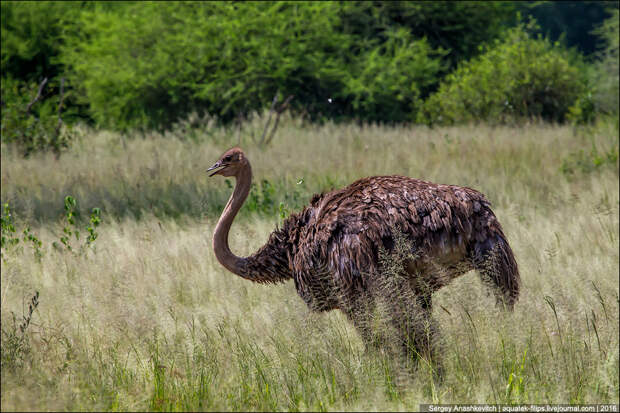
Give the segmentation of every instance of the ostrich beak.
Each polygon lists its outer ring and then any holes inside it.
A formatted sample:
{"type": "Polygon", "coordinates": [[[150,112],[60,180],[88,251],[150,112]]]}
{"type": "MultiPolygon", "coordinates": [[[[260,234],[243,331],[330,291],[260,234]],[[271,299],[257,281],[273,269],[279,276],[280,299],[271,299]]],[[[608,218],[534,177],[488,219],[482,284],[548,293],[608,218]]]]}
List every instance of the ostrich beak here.
{"type": "Polygon", "coordinates": [[[226,165],[222,165],[221,161],[219,161],[214,164],[214,165],[207,169],[207,172],[214,170],[216,170],[208,176],[212,177],[213,176],[222,170],[223,169],[217,169],[226,165]]]}

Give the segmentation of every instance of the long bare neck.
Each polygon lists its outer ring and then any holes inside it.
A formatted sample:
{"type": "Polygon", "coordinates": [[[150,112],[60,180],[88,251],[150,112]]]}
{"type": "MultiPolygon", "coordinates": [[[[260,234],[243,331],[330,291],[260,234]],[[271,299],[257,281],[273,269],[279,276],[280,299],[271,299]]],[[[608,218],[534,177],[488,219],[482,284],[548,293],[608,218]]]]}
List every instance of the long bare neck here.
{"type": "Polygon", "coordinates": [[[228,237],[231,225],[239,210],[245,201],[249,193],[252,179],[252,174],[251,167],[248,163],[246,168],[242,169],[236,178],[236,184],[233,192],[224,209],[215,229],[213,237],[213,248],[216,257],[221,264],[230,271],[238,275],[243,276],[245,264],[245,259],[237,256],[231,252],[228,242],[228,237]]]}
{"type": "Polygon", "coordinates": [[[249,194],[252,178],[251,166],[248,161],[246,168],[241,169],[236,178],[236,183],[233,193],[228,201],[216,226],[213,237],[213,247],[216,258],[224,267],[233,273],[252,281],[263,283],[283,281],[291,277],[285,246],[281,241],[282,237],[271,235],[268,242],[253,255],[245,258],[236,256],[230,249],[228,239],[230,228],[235,217],[249,194]]]}

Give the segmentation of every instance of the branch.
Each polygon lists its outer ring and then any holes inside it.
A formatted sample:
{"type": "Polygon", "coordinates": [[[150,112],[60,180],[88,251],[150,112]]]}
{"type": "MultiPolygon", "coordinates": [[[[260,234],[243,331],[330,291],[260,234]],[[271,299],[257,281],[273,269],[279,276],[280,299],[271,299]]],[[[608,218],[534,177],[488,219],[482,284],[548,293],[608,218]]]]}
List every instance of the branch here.
{"type": "Polygon", "coordinates": [[[274,126],[269,137],[265,142],[265,145],[268,145],[272,140],[274,136],[279,122],[279,118],[280,116],[287,108],[294,95],[291,95],[287,97],[287,98],[284,102],[277,110],[276,118],[274,124],[274,126]]]}
{"type": "Polygon", "coordinates": [[[287,98],[283,103],[277,110],[278,114],[282,113],[285,109],[286,110],[290,102],[294,97],[294,95],[291,95],[287,97],[287,98]]]}
{"type": "Polygon", "coordinates": [[[264,129],[263,133],[259,142],[259,145],[263,145],[268,128],[271,121],[271,118],[275,109],[278,100],[278,96],[279,92],[276,92],[270,109],[269,116],[264,129]]]}
{"type": "Polygon", "coordinates": [[[48,79],[49,78],[45,77],[39,86],[37,94],[33,100],[27,105],[26,110],[26,115],[30,114],[31,107],[40,99],[42,92],[42,91],[48,80],[48,79]]]}

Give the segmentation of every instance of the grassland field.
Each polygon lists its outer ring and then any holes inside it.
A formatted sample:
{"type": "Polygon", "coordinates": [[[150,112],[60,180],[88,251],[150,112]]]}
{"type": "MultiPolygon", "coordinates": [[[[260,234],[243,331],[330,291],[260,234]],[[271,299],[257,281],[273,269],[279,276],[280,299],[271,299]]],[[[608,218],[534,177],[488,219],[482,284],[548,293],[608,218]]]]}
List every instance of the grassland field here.
{"type": "Polygon", "coordinates": [[[284,118],[272,144],[262,149],[249,138],[261,134],[264,117],[244,123],[241,133],[209,124],[131,137],[77,126],[77,143],[57,160],[52,154],[36,154],[24,160],[13,146],[1,146],[1,201],[10,205],[17,243],[2,249],[1,286],[2,347],[1,410],[417,410],[420,403],[619,403],[619,191],[617,122],[578,127],[533,123],[516,126],[475,125],[439,128],[338,124],[310,125],[296,118],[284,118]],[[354,328],[340,312],[311,313],[296,293],[292,282],[275,286],[256,285],[232,275],[217,263],[211,249],[211,233],[234,184],[220,177],[208,178],[205,170],[238,139],[252,162],[256,185],[231,230],[230,243],[237,255],[248,255],[262,245],[288,212],[299,210],[315,192],[339,187],[368,175],[400,174],[436,182],[474,187],[488,196],[516,255],[522,278],[522,295],[513,313],[499,311],[473,271],[434,294],[434,313],[441,330],[445,379],[437,383],[423,362],[414,370],[405,368],[380,351],[367,351],[354,328]],[[89,245],[86,240],[89,214],[94,206],[102,209],[97,238],[89,245]],[[75,197],[80,215],[74,226],[68,225],[63,200],[68,195],[75,197]],[[40,247],[22,235],[25,229],[42,243],[40,247]],[[40,295],[31,315],[28,307],[36,290],[40,295]],[[80,229],[80,238],[62,231],[80,229]],[[71,251],[60,241],[66,235],[71,251]]]}

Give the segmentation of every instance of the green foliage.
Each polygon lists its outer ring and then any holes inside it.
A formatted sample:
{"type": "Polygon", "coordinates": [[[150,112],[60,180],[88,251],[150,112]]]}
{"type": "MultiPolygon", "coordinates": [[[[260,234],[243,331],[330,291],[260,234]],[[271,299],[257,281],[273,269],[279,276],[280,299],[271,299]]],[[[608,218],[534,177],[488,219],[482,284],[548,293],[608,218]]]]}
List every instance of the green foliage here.
{"type": "Polygon", "coordinates": [[[286,80],[324,91],[331,86],[335,68],[326,54],[339,49],[339,36],[334,34],[329,21],[334,13],[321,13],[329,4],[317,4],[311,7],[300,7],[283,3],[248,3],[238,4],[207,2],[199,3],[130,4],[126,19],[119,19],[115,11],[98,9],[84,12],[81,17],[83,27],[79,37],[67,39],[68,46],[63,56],[64,61],[72,70],[96,121],[103,126],[121,129],[130,127],[157,128],[166,127],[191,109],[214,114],[224,119],[233,119],[236,113],[261,108],[270,102],[278,87],[289,90],[286,80]],[[298,42],[291,41],[292,35],[306,35],[298,42]],[[305,84],[312,75],[316,78],[314,84],[305,84]]]}
{"type": "Polygon", "coordinates": [[[98,233],[96,232],[96,228],[100,225],[101,221],[101,213],[100,208],[93,208],[89,221],[89,225],[87,227],[88,235],[86,241],[88,245],[92,244],[98,237],[98,233]]]}
{"type": "Polygon", "coordinates": [[[372,49],[361,58],[362,62],[356,67],[360,71],[348,79],[346,90],[348,98],[351,102],[351,115],[367,121],[379,122],[388,120],[397,121],[405,121],[415,119],[415,115],[421,106],[423,92],[436,83],[438,74],[443,67],[440,58],[446,54],[441,50],[434,51],[426,40],[415,40],[405,28],[385,31],[387,38],[385,42],[372,49]]]}
{"type": "Polygon", "coordinates": [[[293,2],[256,2],[240,3],[207,2],[199,3],[128,4],[124,18],[119,19],[116,10],[84,10],[80,16],[80,32],[65,39],[62,59],[79,85],[83,103],[88,104],[94,118],[100,125],[114,129],[143,128],[168,128],[175,121],[193,111],[212,114],[225,122],[268,106],[277,92],[295,96],[291,104],[292,109],[306,113],[313,119],[332,118],[352,118],[389,121],[411,120],[411,113],[416,109],[420,93],[436,83],[443,53],[432,48],[429,43],[410,35],[405,29],[389,28],[381,38],[364,38],[343,27],[342,12],[351,6],[330,2],[297,3],[293,2]]]}
{"type": "Polygon", "coordinates": [[[0,219],[2,234],[0,247],[4,248],[5,246],[17,244],[19,241],[19,239],[12,236],[16,231],[13,222],[13,218],[10,212],[10,207],[8,203],[3,204],[3,211],[0,219]]]}
{"type": "Polygon", "coordinates": [[[74,235],[76,240],[79,240],[80,233],[78,229],[75,221],[76,209],[77,204],[75,199],[71,196],[65,196],[64,204],[66,223],[63,229],[63,233],[66,234],[60,237],[60,240],[65,247],[70,251],[72,251],[72,248],[70,244],[70,239],[71,235],[74,235]]]}
{"type": "Polygon", "coordinates": [[[250,193],[246,202],[246,207],[249,211],[267,214],[273,214],[276,209],[274,200],[275,192],[275,187],[268,180],[264,179],[259,182],[261,184],[252,183],[250,193]]]}
{"type": "Polygon", "coordinates": [[[45,79],[41,82],[28,82],[6,77],[2,80],[1,93],[3,105],[1,119],[1,133],[0,138],[2,142],[15,143],[19,146],[23,154],[27,156],[36,151],[50,149],[59,157],[61,151],[68,147],[72,138],[71,128],[63,122],[62,117],[68,114],[62,112],[64,105],[65,94],[64,81],[52,81],[48,83],[45,79]]]}
{"type": "Polygon", "coordinates": [[[1,6],[1,69],[3,78],[9,76],[27,81],[36,81],[44,77],[54,78],[62,74],[62,67],[57,60],[64,32],[73,30],[73,24],[77,19],[81,9],[87,2],[81,4],[76,2],[48,1],[29,2],[25,1],[2,1],[1,6]]]}
{"type": "MultiPolygon", "coordinates": [[[[166,129],[195,112],[199,119],[209,115],[225,123],[267,109],[275,94],[294,95],[290,109],[315,121],[352,119],[364,122],[409,122],[417,120],[448,122],[466,120],[480,116],[494,117],[538,116],[561,122],[567,113],[565,100],[575,94],[575,86],[563,78],[565,55],[547,41],[529,40],[522,45],[512,44],[518,36],[504,30],[517,20],[516,10],[541,18],[542,29],[533,28],[569,45],[592,43],[596,36],[618,41],[610,19],[600,30],[583,37],[592,25],[602,20],[607,6],[617,16],[617,3],[592,2],[581,4],[490,2],[392,2],[370,1],[332,2],[178,2],[147,3],[131,2],[27,2],[2,1],[2,141],[20,143],[26,156],[36,150],[52,149],[58,153],[72,142],[69,133],[56,125],[60,78],[66,78],[62,121],[69,126],[79,118],[95,122],[98,126],[123,131],[134,129],[166,129]],[[465,69],[495,64],[492,48],[508,55],[515,53],[542,53],[529,66],[522,58],[514,70],[503,70],[496,80],[493,74],[465,76],[465,69]],[[462,68],[441,84],[483,81],[484,96],[463,86],[455,104],[438,104],[442,98],[434,96],[420,115],[421,103],[438,88],[440,80],[458,65],[462,68]],[[23,112],[44,77],[48,78],[46,98],[35,104],[30,115],[23,112]],[[523,75],[511,86],[505,83],[495,87],[503,78],[523,75]],[[551,79],[553,94],[541,96],[537,88],[546,89],[551,79]],[[538,78],[531,89],[525,86],[528,74],[538,78]],[[483,51],[486,57],[471,61],[483,51]]],[[[571,120],[589,121],[599,112],[608,113],[617,107],[617,45],[615,55],[609,51],[596,69],[592,86],[569,103],[571,120]]]]}
{"type": "MultiPolygon", "coordinates": [[[[2,1],[1,6],[1,28],[2,36],[1,59],[2,85],[2,129],[3,141],[14,141],[23,146],[25,154],[29,154],[32,150],[49,149],[57,151],[68,144],[69,139],[65,136],[58,136],[56,114],[59,102],[59,88],[62,78],[67,79],[62,62],[59,59],[64,38],[73,35],[80,30],[76,24],[82,8],[92,8],[93,4],[89,2],[45,1],[34,2],[16,1],[2,1]],[[44,97],[32,108],[32,116],[24,115],[25,106],[34,98],[38,87],[45,77],[49,80],[44,90],[44,97]]],[[[65,82],[63,97],[63,121],[72,124],[76,117],[88,118],[84,107],[77,105],[70,80],[65,82]]]]}
{"type": "MultiPolygon", "coordinates": [[[[243,207],[245,211],[262,215],[272,216],[277,215],[281,219],[285,219],[292,211],[302,209],[304,200],[300,191],[305,191],[303,180],[298,181],[299,188],[295,188],[291,191],[281,182],[275,184],[266,179],[262,179],[259,183],[252,183],[250,192],[246,201],[243,207]],[[278,197],[278,193],[284,193],[284,197],[278,197]]],[[[228,187],[232,190],[232,184],[227,180],[228,187]]]]}
{"type": "Polygon", "coordinates": [[[19,238],[15,236],[16,232],[13,219],[10,208],[9,203],[4,203],[3,208],[2,214],[0,218],[1,232],[1,241],[0,246],[2,249],[9,248],[19,243],[19,238]]]}
{"type": "Polygon", "coordinates": [[[389,39],[390,32],[404,29],[415,39],[426,39],[432,49],[442,49],[448,52],[447,59],[448,67],[454,67],[458,61],[469,59],[478,53],[479,45],[493,40],[499,37],[505,25],[513,23],[515,6],[510,2],[481,2],[461,1],[457,2],[383,1],[347,1],[342,4],[340,13],[343,32],[352,33],[362,39],[379,39],[381,44],[389,39]]]}
{"type": "MultiPolygon", "coordinates": [[[[70,95],[68,105],[84,116],[92,117],[100,126],[123,130],[131,128],[165,128],[194,111],[211,114],[226,122],[250,112],[263,110],[277,91],[295,95],[292,108],[309,115],[312,119],[335,118],[353,118],[370,121],[409,121],[428,92],[436,86],[442,67],[439,60],[447,55],[449,65],[476,52],[478,43],[495,38],[504,22],[513,12],[510,3],[483,3],[475,6],[459,3],[392,2],[320,2],[306,3],[284,2],[196,2],[144,4],[135,3],[2,2],[2,73],[27,82],[38,81],[46,75],[53,82],[62,75],[79,88],[79,95],[70,95]]],[[[4,101],[18,107],[17,103],[3,97],[4,101]]]]}
{"type": "MultiPolygon", "coordinates": [[[[79,243],[80,239],[80,228],[78,221],[80,216],[76,199],[69,195],[64,198],[65,224],[63,228],[63,234],[58,238],[67,251],[75,252],[72,239],[79,243]]],[[[86,228],[88,234],[82,245],[80,245],[79,252],[84,253],[88,247],[91,247],[98,236],[96,229],[101,223],[101,212],[100,208],[93,208],[86,228]]],[[[60,250],[60,245],[55,241],[51,244],[55,249],[60,250]]]]}
{"type": "Polygon", "coordinates": [[[571,123],[575,124],[592,123],[596,118],[596,107],[591,88],[587,88],[580,96],[578,96],[574,104],[568,109],[567,118],[571,123]]]}
{"type": "MultiPolygon", "coordinates": [[[[68,251],[75,252],[72,243],[72,237],[76,241],[80,241],[80,227],[77,221],[79,217],[77,206],[77,201],[71,196],[66,196],[64,200],[65,218],[66,222],[63,228],[63,234],[59,238],[60,241],[68,251]]],[[[18,253],[22,252],[21,247],[15,248],[20,241],[9,202],[3,204],[3,209],[1,217],[1,237],[2,259],[6,264],[6,253],[14,250],[18,253]]],[[[88,234],[80,248],[80,252],[85,252],[87,248],[92,246],[99,235],[97,229],[101,223],[101,212],[100,208],[93,208],[90,215],[86,230],[88,234]]],[[[26,226],[21,232],[24,245],[30,244],[33,249],[33,253],[36,261],[40,262],[44,254],[43,244],[36,234],[32,231],[30,226],[26,226]]],[[[55,249],[60,249],[59,244],[55,241],[51,244],[55,249]]]]}
{"type": "MultiPolygon", "coordinates": [[[[6,252],[19,244],[20,240],[17,236],[17,232],[15,226],[9,203],[8,202],[3,205],[2,217],[0,217],[1,229],[1,237],[2,259],[6,264],[6,252]]],[[[33,248],[35,259],[40,262],[43,255],[42,247],[42,243],[38,238],[31,230],[29,226],[22,231],[24,244],[30,242],[33,248]]]]}
{"type": "Polygon", "coordinates": [[[29,226],[23,230],[23,236],[24,242],[30,241],[32,245],[34,253],[35,258],[39,263],[43,256],[42,247],[42,241],[32,232],[29,226]]]}
{"type": "Polygon", "coordinates": [[[438,91],[427,99],[418,120],[429,123],[454,123],[474,121],[502,122],[522,118],[540,118],[551,121],[563,121],[571,106],[585,89],[585,79],[580,69],[581,65],[578,58],[561,48],[558,43],[552,43],[547,39],[532,39],[528,33],[534,26],[531,21],[528,25],[520,24],[516,27],[508,30],[504,39],[486,48],[482,55],[462,64],[442,81],[438,91]]]}

